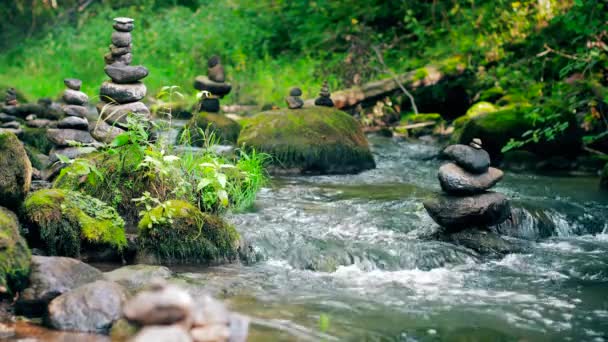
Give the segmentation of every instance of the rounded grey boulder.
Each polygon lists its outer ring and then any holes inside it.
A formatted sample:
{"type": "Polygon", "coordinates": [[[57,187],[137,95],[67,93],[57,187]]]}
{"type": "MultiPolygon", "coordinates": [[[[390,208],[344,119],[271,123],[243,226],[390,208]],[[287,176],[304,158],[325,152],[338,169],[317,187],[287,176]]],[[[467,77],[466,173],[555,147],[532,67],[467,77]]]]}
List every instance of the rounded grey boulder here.
{"type": "Polygon", "coordinates": [[[88,101],[89,100],[87,95],[83,92],[71,89],[66,89],[63,95],[63,99],[67,104],[74,105],[85,105],[88,101]]]}
{"type": "Polygon", "coordinates": [[[67,105],[63,107],[63,111],[66,115],[78,117],[85,118],[88,112],[88,108],[78,105],[67,105]]]}
{"type": "Polygon", "coordinates": [[[464,197],[460,197],[445,195],[437,195],[430,199],[423,202],[424,206],[431,218],[441,226],[448,228],[452,231],[458,231],[466,228],[477,227],[486,227],[502,223],[509,217],[510,211],[510,205],[508,199],[503,194],[492,192],[485,193],[464,197]]]}
{"type": "Polygon", "coordinates": [[[122,104],[139,101],[145,97],[147,89],[144,84],[139,82],[131,84],[120,84],[107,81],[102,84],[100,91],[100,95],[103,101],[112,102],[116,102],[122,104]]]}
{"type": "Polygon", "coordinates": [[[141,102],[134,102],[122,104],[113,104],[100,101],[96,107],[98,112],[101,116],[101,119],[112,125],[116,124],[124,126],[127,122],[127,117],[130,115],[134,115],[146,117],[146,118],[150,116],[150,112],[147,106],[141,102]]]}
{"type": "Polygon", "coordinates": [[[111,38],[113,44],[118,47],[126,47],[130,45],[132,41],[132,37],[130,32],[113,31],[111,38]]]}
{"type": "Polygon", "coordinates": [[[501,180],[504,174],[501,170],[491,167],[484,174],[476,174],[470,173],[454,163],[446,163],[440,167],[438,174],[438,178],[442,189],[449,194],[460,194],[462,195],[480,193],[491,188],[492,187],[501,180]]]}
{"type": "Polygon", "coordinates": [[[478,174],[486,172],[490,165],[490,155],[484,150],[461,144],[457,144],[455,145],[451,145],[445,148],[442,153],[444,156],[452,160],[461,167],[472,173],[478,174]]]}
{"type": "Polygon", "coordinates": [[[88,130],[89,125],[87,120],[81,117],[73,116],[68,116],[58,122],[57,127],[60,128],[64,128],[80,130],[88,130]]]}
{"type": "Polygon", "coordinates": [[[104,68],[104,70],[114,83],[120,84],[124,84],[133,83],[138,81],[146,77],[149,73],[148,69],[142,66],[131,66],[125,65],[115,64],[113,65],[109,65],[104,68]]]}

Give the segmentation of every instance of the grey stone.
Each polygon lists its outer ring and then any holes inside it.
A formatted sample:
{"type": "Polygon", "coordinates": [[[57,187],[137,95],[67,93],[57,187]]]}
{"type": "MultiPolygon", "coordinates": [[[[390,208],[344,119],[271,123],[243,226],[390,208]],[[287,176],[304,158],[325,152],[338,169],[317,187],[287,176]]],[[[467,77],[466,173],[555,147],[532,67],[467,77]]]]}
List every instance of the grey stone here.
{"type": "Polygon", "coordinates": [[[230,321],[230,313],[224,304],[208,295],[204,295],[196,299],[192,314],[192,324],[195,326],[204,326],[216,324],[220,324],[227,325],[230,321]]]}
{"type": "Polygon", "coordinates": [[[8,132],[12,133],[18,136],[20,136],[23,134],[23,130],[21,128],[17,129],[11,128],[0,128],[0,134],[8,132]]]}
{"type": "Polygon", "coordinates": [[[37,119],[33,120],[30,120],[25,123],[27,127],[38,128],[50,127],[55,126],[56,128],[57,123],[56,121],[52,121],[47,119],[37,119]]]}
{"type": "Polygon", "coordinates": [[[94,147],[67,147],[63,148],[53,148],[49,153],[49,161],[52,163],[56,162],[60,159],[57,156],[57,154],[65,156],[70,159],[74,159],[79,157],[96,151],[97,149],[94,147]]]}
{"type": "Polygon", "coordinates": [[[70,89],[66,89],[63,95],[63,99],[67,104],[74,105],[85,105],[88,101],[88,96],[84,93],[83,92],[70,89]]]}
{"type": "Polygon", "coordinates": [[[285,99],[289,109],[297,109],[302,108],[304,104],[303,100],[296,96],[289,96],[285,99]]]}
{"type": "Polygon", "coordinates": [[[130,53],[126,53],[126,54],[114,57],[113,58],[113,62],[109,64],[116,65],[127,65],[131,64],[132,60],[132,54],[130,53]]]}
{"type": "Polygon", "coordinates": [[[80,90],[82,85],[82,81],[78,79],[72,78],[66,78],[65,80],[64,78],[64,83],[68,88],[73,90],[78,91],[80,90]]]}
{"type": "Polygon", "coordinates": [[[461,167],[467,171],[477,174],[483,173],[487,171],[490,165],[490,155],[484,150],[465,145],[455,144],[447,147],[442,151],[442,155],[452,160],[461,167]]]}
{"type": "Polygon", "coordinates": [[[299,97],[297,96],[302,96],[302,90],[298,87],[294,87],[290,89],[289,95],[292,96],[299,97]]]}
{"type": "Polygon", "coordinates": [[[77,117],[84,118],[86,117],[88,113],[88,109],[86,107],[78,105],[67,105],[63,107],[63,111],[66,115],[71,116],[77,117]]]}
{"type": "Polygon", "coordinates": [[[139,101],[145,97],[146,93],[146,87],[143,83],[139,82],[131,84],[118,84],[107,81],[102,84],[100,91],[100,96],[103,101],[112,102],[116,102],[122,104],[139,101]]]}
{"type": "Polygon", "coordinates": [[[197,76],[194,83],[194,88],[201,91],[207,91],[216,96],[222,97],[230,93],[231,89],[231,84],[227,83],[222,83],[213,81],[206,76],[197,76]]]}
{"type": "Polygon", "coordinates": [[[96,142],[88,131],[69,129],[47,129],[47,138],[53,143],[58,146],[69,146],[71,141],[84,144],[90,144],[96,142]]]}
{"type": "Polygon", "coordinates": [[[60,257],[32,256],[31,271],[29,278],[29,287],[22,292],[17,302],[16,308],[18,313],[35,315],[40,313],[46,309],[46,304],[56,297],[71,290],[88,283],[103,279],[103,273],[96,269],[76,259],[60,257]]]}
{"type": "Polygon", "coordinates": [[[195,327],[191,329],[190,333],[192,337],[194,342],[209,342],[224,341],[228,341],[230,334],[230,328],[226,325],[221,325],[217,324],[215,325],[211,325],[200,327],[195,327]]]}
{"type": "Polygon", "coordinates": [[[134,24],[132,23],[115,23],[114,22],[113,27],[116,31],[127,32],[129,32],[133,30],[134,28],[134,24]]]}
{"type": "Polygon", "coordinates": [[[18,118],[15,116],[9,115],[4,113],[0,113],[0,122],[8,122],[16,120],[18,118]]]}
{"type": "Polygon", "coordinates": [[[88,130],[88,125],[89,127],[88,121],[84,118],[79,117],[75,116],[68,116],[58,122],[57,127],[60,128],[74,129],[81,130],[88,130]]]}
{"type": "Polygon", "coordinates": [[[106,144],[110,143],[120,134],[124,133],[125,131],[118,127],[110,125],[101,119],[96,122],[89,124],[89,130],[91,134],[96,140],[106,144]]]}
{"type": "Polygon", "coordinates": [[[113,57],[120,56],[129,53],[131,53],[132,49],[132,47],[131,45],[124,47],[118,47],[112,44],[110,46],[110,50],[113,57]]]}
{"type": "Polygon", "coordinates": [[[112,44],[118,47],[126,47],[130,45],[132,41],[132,37],[130,32],[113,31],[112,36],[111,35],[112,44]]]}
{"type": "Polygon", "coordinates": [[[449,194],[471,194],[480,193],[491,188],[502,179],[503,175],[502,171],[491,166],[486,173],[480,174],[476,174],[470,173],[453,163],[448,163],[441,166],[438,173],[438,178],[442,189],[449,194]]]}
{"type": "Polygon", "coordinates": [[[171,277],[172,273],[166,266],[144,265],[140,264],[138,265],[131,265],[122,267],[112,271],[104,273],[106,278],[119,284],[132,291],[140,289],[149,284],[154,280],[161,279],[167,279],[171,277]]]}
{"type": "Polygon", "coordinates": [[[481,139],[477,138],[474,138],[470,144],[468,145],[476,149],[482,149],[482,143],[481,139]]]}
{"type": "Polygon", "coordinates": [[[134,23],[134,19],[133,18],[125,17],[117,17],[113,19],[115,23],[124,24],[134,23]]]}
{"type": "Polygon", "coordinates": [[[12,121],[10,122],[2,123],[0,126],[1,128],[5,128],[20,129],[21,125],[16,121],[12,121]]]}
{"type": "Polygon", "coordinates": [[[123,104],[109,104],[102,101],[97,104],[97,110],[100,115],[101,119],[112,125],[120,125],[124,126],[127,122],[127,117],[130,115],[137,115],[145,118],[149,118],[150,112],[146,105],[141,102],[134,102],[123,104]]]}
{"type": "Polygon", "coordinates": [[[508,218],[510,211],[510,205],[508,200],[503,194],[492,192],[485,193],[464,197],[460,197],[445,195],[437,195],[423,202],[424,207],[433,220],[441,226],[448,228],[452,231],[456,231],[472,227],[483,227],[490,226],[502,223],[508,218]]]}
{"type": "Polygon", "coordinates": [[[216,64],[215,66],[211,67],[208,68],[208,78],[214,82],[223,83],[225,82],[225,74],[223,66],[220,64],[216,64]]]}
{"type": "Polygon", "coordinates": [[[465,247],[474,251],[483,256],[495,258],[503,257],[508,254],[526,252],[529,247],[524,243],[505,239],[495,232],[484,229],[466,229],[461,231],[448,233],[442,232],[434,236],[436,239],[465,247]]]}
{"type": "Polygon", "coordinates": [[[174,285],[156,284],[152,289],[139,292],[125,304],[123,311],[124,316],[131,322],[135,322],[141,325],[165,325],[172,324],[189,319],[194,306],[194,301],[188,292],[174,285]]]}
{"type": "Polygon", "coordinates": [[[124,84],[133,83],[138,81],[146,77],[149,73],[148,69],[142,66],[131,66],[125,65],[116,64],[112,65],[109,65],[104,68],[105,73],[111,78],[114,83],[120,84],[124,84]]]}
{"type": "Polygon", "coordinates": [[[192,340],[188,332],[183,328],[179,326],[151,326],[145,327],[130,341],[132,342],[191,342],[192,340]]]}
{"type": "Polygon", "coordinates": [[[60,330],[64,330],[101,333],[107,333],[110,329],[114,321],[118,320],[121,316],[121,309],[123,304],[127,299],[127,295],[125,289],[121,286],[115,283],[108,281],[100,280],[82,286],[61,295],[51,301],[48,308],[48,322],[51,327],[60,330]]]}

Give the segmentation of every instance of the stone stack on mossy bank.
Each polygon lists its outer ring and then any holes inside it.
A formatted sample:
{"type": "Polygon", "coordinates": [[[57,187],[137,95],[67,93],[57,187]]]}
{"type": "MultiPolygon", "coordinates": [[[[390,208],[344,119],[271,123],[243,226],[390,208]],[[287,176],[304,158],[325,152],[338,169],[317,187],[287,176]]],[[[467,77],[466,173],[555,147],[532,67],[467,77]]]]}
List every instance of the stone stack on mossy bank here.
{"type": "Polygon", "coordinates": [[[194,83],[194,88],[200,91],[206,92],[201,96],[201,100],[199,106],[199,110],[204,112],[215,113],[220,111],[220,99],[229,94],[231,90],[231,84],[226,82],[224,68],[218,55],[215,55],[208,59],[208,67],[207,76],[197,76],[194,83]]]}
{"type": "Polygon", "coordinates": [[[121,17],[114,19],[113,31],[111,39],[110,52],[105,55],[106,66],[104,70],[111,80],[104,82],[100,89],[100,96],[101,100],[97,105],[97,109],[102,119],[109,124],[126,128],[128,115],[134,115],[149,119],[150,111],[142,101],[146,95],[146,86],[140,81],[148,75],[148,69],[143,66],[131,66],[132,58],[132,37],[131,32],[134,28],[134,19],[121,17]]]}
{"type": "Polygon", "coordinates": [[[481,253],[500,253],[500,251],[486,250],[484,243],[476,243],[480,240],[495,240],[500,237],[490,234],[488,227],[503,223],[509,216],[511,211],[509,200],[501,193],[487,191],[502,179],[504,172],[490,166],[490,158],[487,152],[483,149],[481,140],[475,139],[468,145],[451,145],[444,149],[442,155],[451,161],[440,166],[438,174],[439,182],[443,192],[423,202],[424,206],[431,218],[442,227],[441,236],[444,240],[461,243],[481,253]]]}
{"type": "Polygon", "coordinates": [[[358,121],[348,114],[334,108],[318,106],[308,108],[275,110],[260,113],[250,118],[243,120],[243,127],[237,144],[246,148],[253,148],[257,151],[267,153],[272,156],[270,169],[273,173],[302,174],[345,174],[356,173],[375,168],[375,163],[367,139],[362,130],[358,121]]]}

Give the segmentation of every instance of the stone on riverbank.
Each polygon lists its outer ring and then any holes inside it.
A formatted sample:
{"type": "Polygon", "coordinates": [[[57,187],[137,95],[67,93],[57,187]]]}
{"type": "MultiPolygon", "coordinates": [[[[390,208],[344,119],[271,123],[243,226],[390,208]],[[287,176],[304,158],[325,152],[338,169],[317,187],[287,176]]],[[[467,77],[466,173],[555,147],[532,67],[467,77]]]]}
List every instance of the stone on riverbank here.
{"type": "Polygon", "coordinates": [[[446,233],[440,232],[433,237],[438,240],[451,243],[468,248],[486,257],[495,258],[503,257],[508,254],[515,253],[521,253],[526,251],[525,245],[504,238],[492,231],[479,229],[466,229],[461,231],[446,233]]]}
{"type": "Polygon", "coordinates": [[[46,305],[54,298],[73,289],[92,282],[103,279],[103,273],[95,268],[75,259],[63,257],[32,256],[31,261],[31,272],[29,275],[29,287],[24,290],[18,300],[16,307],[17,313],[32,316],[37,316],[43,314],[46,309],[46,305]]]}
{"type": "Polygon", "coordinates": [[[70,146],[73,142],[83,144],[93,144],[98,142],[94,139],[88,131],[84,130],[68,129],[48,129],[46,133],[47,139],[56,145],[61,147],[65,147],[70,146]]]}
{"type": "Polygon", "coordinates": [[[119,284],[131,291],[139,289],[150,284],[153,280],[162,279],[167,279],[171,277],[172,273],[170,269],[164,266],[137,264],[139,265],[130,265],[119,268],[110,272],[105,273],[106,278],[119,284]]]}
{"type": "Polygon", "coordinates": [[[125,290],[122,286],[110,281],[99,280],[82,286],[61,295],[52,300],[49,305],[48,310],[47,323],[53,328],[60,330],[65,330],[86,332],[105,333],[109,332],[113,322],[119,319],[122,314],[122,307],[128,298],[125,290]]]}
{"type": "Polygon", "coordinates": [[[375,168],[375,163],[366,138],[358,122],[348,114],[333,108],[319,106],[295,110],[279,110],[260,113],[243,121],[243,126],[237,145],[256,149],[256,151],[268,153],[273,157],[271,161],[276,172],[293,173],[342,174],[356,173],[366,170],[375,168]]]}
{"type": "Polygon", "coordinates": [[[71,89],[66,89],[63,95],[63,99],[67,104],[72,105],[76,105],[81,106],[85,105],[88,101],[89,100],[87,95],[83,92],[71,89]]]}
{"type": "Polygon", "coordinates": [[[446,163],[440,167],[438,177],[442,190],[449,194],[471,194],[480,193],[491,188],[502,179],[503,173],[501,170],[491,167],[484,174],[477,174],[469,173],[459,166],[453,163],[446,163]]]}
{"type": "Polygon", "coordinates": [[[4,206],[10,209],[18,209],[30,189],[32,174],[32,167],[24,147],[15,134],[8,132],[0,132],[0,206],[4,206]]]}
{"type": "Polygon", "coordinates": [[[100,89],[100,96],[102,101],[111,102],[116,102],[121,104],[125,104],[142,100],[145,96],[147,90],[145,85],[140,82],[136,82],[128,84],[121,84],[105,81],[102,85],[100,89]]]}
{"type": "Polygon", "coordinates": [[[191,141],[189,142],[194,146],[202,146],[205,142],[203,138],[199,133],[199,128],[206,132],[210,133],[213,132],[220,141],[220,143],[232,144],[236,144],[241,130],[240,124],[224,115],[211,113],[201,112],[202,113],[195,114],[188,124],[184,129],[189,129],[191,141]]]}
{"type": "Polygon", "coordinates": [[[142,66],[134,66],[122,65],[107,65],[104,69],[105,73],[111,78],[114,83],[121,84],[125,84],[134,83],[146,77],[149,73],[148,69],[142,66]]]}
{"type": "Polygon", "coordinates": [[[490,156],[484,149],[477,149],[467,145],[457,144],[455,145],[451,145],[447,147],[442,151],[442,155],[449,159],[453,160],[454,162],[467,171],[472,173],[479,174],[486,172],[490,165],[490,156]]]}
{"type": "Polygon", "coordinates": [[[127,123],[127,118],[133,115],[140,116],[143,118],[150,119],[150,111],[144,103],[140,102],[134,102],[122,104],[114,104],[101,101],[96,106],[97,110],[101,117],[101,119],[111,125],[119,125],[124,127],[127,123]]]}
{"type": "Polygon", "coordinates": [[[450,232],[462,230],[466,228],[479,227],[486,227],[502,223],[508,218],[510,211],[510,205],[508,200],[503,194],[492,192],[485,193],[464,197],[460,197],[445,195],[438,195],[423,202],[424,207],[432,218],[436,222],[441,226],[448,228],[450,232]]]}
{"type": "Polygon", "coordinates": [[[6,208],[0,207],[0,298],[6,295],[11,297],[16,293],[24,289],[27,284],[30,271],[30,261],[31,257],[29,249],[26,242],[20,234],[20,228],[17,216],[6,208]]]}

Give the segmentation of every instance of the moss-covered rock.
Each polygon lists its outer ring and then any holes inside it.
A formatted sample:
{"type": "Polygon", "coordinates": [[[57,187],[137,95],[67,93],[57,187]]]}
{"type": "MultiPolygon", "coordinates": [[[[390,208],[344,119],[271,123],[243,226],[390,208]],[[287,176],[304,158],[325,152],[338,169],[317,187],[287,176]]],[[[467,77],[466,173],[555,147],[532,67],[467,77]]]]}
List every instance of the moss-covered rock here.
{"type": "Polygon", "coordinates": [[[223,115],[219,114],[200,112],[193,117],[185,128],[190,130],[190,143],[195,146],[203,146],[204,142],[203,136],[200,133],[199,129],[207,133],[208,136],[212,131],[216,138],[220,140],[220,143],[233,144],[237,142],[241,128],[240,124],[233,120],[223,115]]]}
{"type": "Polygon", "coordinates": [[[23,127],[23,133],[21,137],[22,140],[25,145],[32,147],[47,155],[54,146],[54,145],[47,137],[46,133],[48,129],[44,128],[23,127]]]}
{"type": "Polygon", "coordinates": [[[0,296],[4,294],[12,295],[26,287],[30,271],[31,255],[27,245],[20,233],[19,223],[15,214],[4,208],[0,207],[0,296]]]}
{"type": "Polygon", "coordinates": [[[479,100],[482,101],[494,103],[504,96],[505,96],[505,91],[499,86],[495,87],[493,87],[485,90],[480,93],[479,100]]]}
{"type": "Polygon", "coordinates": [[[490,113],[498,111],[501,108],[489,102],[482,101],[475,104],[470,107],[467,111],[464,116],[460,117],[454,121],[454,125],[456,129],[463,127],[466,122],[473,118],[486,113],[490,113]]]}
{"type": "Polygon", "coordinates": [[[600,187],[603,189],[608,191],[608,164],[606,164],[601,174],[600,181],[600,187]]]}
{"type": "Polygon", "coordinates": [[[32,171],[32,166],[23,145],[12,132],[0,133],[0,205],[13,209],[18,208],[29,191],[31,183],[32,171]]]}
{"type": "Polygon", "coordinates": [[[138,226],[140,251],[144,254],[155,256],[157,261],[173,263],[187,262],[217,263],[234,259],[237,255],[239,236],[235,228],[227,223],[219,217],[203,213],[196,207],[184,201],[176,200],[171,200],[147,212],[142,218],[138,226]]]}
{"type": "Polygon", "coordinates": [[[79,192],[57,189],[43,189],[30,194],[26,199],[24,205],[25,216],[30,224],[31,239],[47,250],[51,255],[74,256],[79,256],[83,243],[96,246],[103,245],[122,250],[127,244],[124,228],[124,222],[115,210],[99,200],[79,192]]]}
{"type": "Polygon", "coordinates": [[[264,112],[245,120],[238,143],[239,147],[243,145],[271,155],[273,166],[285,170],[302,173],[338,174],[355,173],[370,169],[375,168],[375,162],[369,148],[367,140],[358,122],[348,114],[334,108],[322,107],[316,107],[293,110],[280,110],[264,112]]]}

